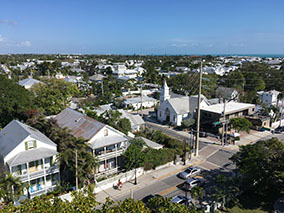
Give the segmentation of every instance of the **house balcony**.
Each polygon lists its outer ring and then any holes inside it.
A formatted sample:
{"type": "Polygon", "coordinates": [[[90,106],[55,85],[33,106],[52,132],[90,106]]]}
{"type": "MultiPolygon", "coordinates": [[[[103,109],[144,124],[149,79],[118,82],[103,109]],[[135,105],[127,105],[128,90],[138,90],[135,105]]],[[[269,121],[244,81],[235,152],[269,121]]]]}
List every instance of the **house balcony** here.
{"type": "MultiPolygon", "coordinates": [[[[27,182],[28,180],[28,175],[29,177],[30,180],[36,179],[44,176],[44,170],[43,169],[39,170],[35,172],[30,173],[28,174],[28,173],[21,175],[18,176],[20,177],[22,182],[27,182]]],[[[57,165],[52,166],[47,168],[46,166],[45,170],[45,174],[48,175],[55,173],[58,173],[59,171],[59,167],[58,169],[57,165]]]]}
{"type": "Polygon", "coordinates": [[[46,193],[47,192],[53,191],[55,189],[56,185],[51,186],[47,187],[47,189],[44,188],[44,186],[41,186],[41,188],[39,190],[33,191],[30,192],[31,198],[35,198],[33,197],[38,196],[46,193]]]}
{"type": "Polygon", "coordinates": [[[126,148],[119,148],[121,149],[106,150],[106,152],[103,151],[99,154],[97,156],[100,161],[105,160],[116,157],[117,155],[117,157],[122,155],[124,153],[125,149],[126,148]]]}

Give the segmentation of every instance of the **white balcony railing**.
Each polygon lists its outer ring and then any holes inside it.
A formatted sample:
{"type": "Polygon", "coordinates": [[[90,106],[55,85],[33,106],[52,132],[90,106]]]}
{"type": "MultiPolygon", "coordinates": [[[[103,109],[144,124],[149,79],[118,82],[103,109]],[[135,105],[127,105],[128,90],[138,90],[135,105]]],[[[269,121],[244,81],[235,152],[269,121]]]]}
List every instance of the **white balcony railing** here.
{"type": "MultiPolygon", "coordinates": [[[[20,175],[18,175],[16,176],[20,177],[22,182],[24,182],[28,181],[28,175],[30,180],[39,178],[44,176],[44,170],[42,169],[39,170],[28,174],[28,173],[20,175]]],[[[53,165],[53,166],[45,168],[45,174],[48,175],[59,172],[59,167],[58,169],[57,165],[53,165]]]]}
{"type": "Polygon", "coordinates": [[[103,160],[111,158],[116,156],[120,156],[125,150],[125,148],[122,148],[115,150],[116,149],[112,150],[107,150],[106,153],[103,153],[96,156],[100,159],[98,160],[103,160]]]}

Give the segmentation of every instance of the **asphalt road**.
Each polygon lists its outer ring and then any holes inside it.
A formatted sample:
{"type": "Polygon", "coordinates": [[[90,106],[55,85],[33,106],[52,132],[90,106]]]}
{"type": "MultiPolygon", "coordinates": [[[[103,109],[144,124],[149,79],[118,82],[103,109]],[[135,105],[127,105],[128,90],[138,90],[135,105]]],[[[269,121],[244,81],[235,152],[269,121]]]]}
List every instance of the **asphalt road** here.
{"type": "MultiPolygon", "coordinates": [[[[190,134],[188,134],[188,136],[183,135],[178,133],[176,130],[172,130],[165,127],[161,127],[158,125],[153,124],[155,123],[149,122],[146,121],[146,126],[152,129],[161,131],[167,135],[180,140],[184,140],[189,141],[190,139],[190,134]]],[[[200,138],[199,146],[199,150],[206,146],[207,144],[201,140],[203,139],[201,138],[200,138]]]]}
{"type": "MultiPolygon", "coordinates": [[[[214,185],[214,176],[220,173],[224,174],[226,173],[232,175],[232,173],[235,168],[233,164],[231,163],[229,159],[236,151],[230,151],[224,150],[217,148],[219,149],[211,149],[211,153],[205,162],[198,165],[202,170],[201,174],[197,177],[202,177],[206,181],[205,190],[208,191],[210,187],[214,185]]],[[[181,187],[185,180],[183,180],[177,177],[177,174],[174,174],[157,181],[143,188],[133,191],[133,198],[136,200],[140,200],[148,195],[153,194],[159,194],[166,197],[172,197],[178,195],[185,195],[185,191],[182,190],[181,187]]],[[[130,197],[130,191],[129,194],[122,196],[117,200],[123,200],[130,197]]],[[[207,146],[203,149],[209,149],[207,146]]],[[[214,145],[208,145],[213,146],[214,145]]]]}

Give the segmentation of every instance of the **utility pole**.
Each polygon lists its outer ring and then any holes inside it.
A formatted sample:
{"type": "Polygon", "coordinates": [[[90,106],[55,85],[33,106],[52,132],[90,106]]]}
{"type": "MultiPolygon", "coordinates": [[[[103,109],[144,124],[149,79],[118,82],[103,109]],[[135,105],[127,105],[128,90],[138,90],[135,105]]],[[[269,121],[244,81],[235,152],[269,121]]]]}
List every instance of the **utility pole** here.
{"type": "Polygon", "coordinates": [[[101,84],[102,96],[104,96],[104,92],[103,81],[101,81],[101,84]]]}
{"type": "Polygon", "coordinates": [[[198,105],[197,122],[197,130],[195,151],[195,156],[198,156],[199,146],[199,138],[200,122],[200,108],[201,96],[202,80],[202,66],[203,60],[201,60],[200,73],[199,80],[199,84],[198,101],[198,105]]]}
{"type": "MultiPolygon", "coordinates": [[[[137,181],[136,170],[136,164],[135,167],[135,178],[134,185],[137,185],[137,181]]],[[[135,164],[137,161],[137,154],[135,152],[135,164]]]]}
{"type": "Polygon", "coordinates": [[[143,104],[143,100],[142,89],[142,83],[141,85],[140,92],[141,96],[140,94],[141,98],[141,102],[140,113],[142,117],[142,110],[143,106],[142,108],[143,104]]]}
{"type": "Polygon", "coordinates": [[[75,163],[76,177],[76,190],[78,190],[78,157],[77,150],[75,150],[75,163]]]}
{"type": "Polygon", "coordinates": [[[225,111],[226,103],[226,99],[225,98],[223,99],[224,103],[223,116],[223,120],[222,125],[223,123],[222,132],[222,138],[221,145],[224,146],[224,138],[225,130],[226,118],[225,111]]]}

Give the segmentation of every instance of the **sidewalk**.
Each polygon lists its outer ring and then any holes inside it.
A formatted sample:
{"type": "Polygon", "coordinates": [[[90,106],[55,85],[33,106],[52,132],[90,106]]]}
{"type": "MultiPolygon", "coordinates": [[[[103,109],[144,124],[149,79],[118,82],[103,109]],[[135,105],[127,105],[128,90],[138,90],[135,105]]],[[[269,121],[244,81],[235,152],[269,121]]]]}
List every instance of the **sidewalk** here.
{"type": "Polygon", "coordinates": [[[265,140],[272,137],[274,135],[271,132],[267,131],[262,132],[251,130],[251,132],[249,133],[243,133],[239,141],[238,142],[237,140],[235,145],[229,145],[225,146],[226,149],[235,150],[236,150],[240,147],[239,146],[251,144],[256,142],[260,140],[265,140]]]}
{"type": "Polygon", "coordinates": [[[198,164],[204,160],[202,157],[193,157],[192,161],[191,159],[185,166],[181,161],[181,165],[170,165],[165,167],[158,170],[154,170],[139,177],[137,179],[138,184],[134,186],[134,180],[124,183],[121,192],[117,189],[111,188],[104,190],[100,192],[95,195],[98,202],[103,203],[105,202],[108,196],[111,200],[118,201],[120,197],[128,195],[130,196],[131,191],[133,191],[137,190],[154,183],[169,176],[176,174],[188,167],[194,165],[198,164]]]}

